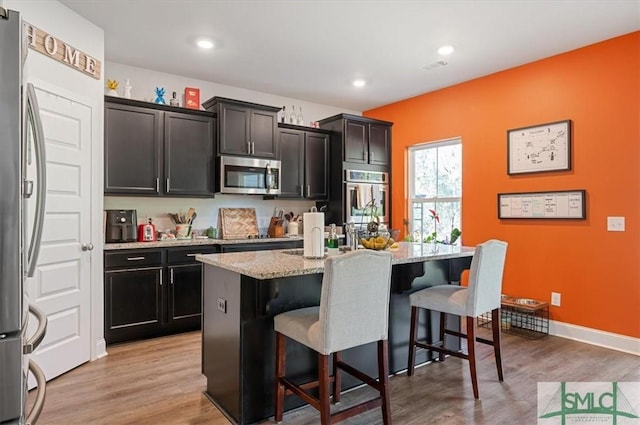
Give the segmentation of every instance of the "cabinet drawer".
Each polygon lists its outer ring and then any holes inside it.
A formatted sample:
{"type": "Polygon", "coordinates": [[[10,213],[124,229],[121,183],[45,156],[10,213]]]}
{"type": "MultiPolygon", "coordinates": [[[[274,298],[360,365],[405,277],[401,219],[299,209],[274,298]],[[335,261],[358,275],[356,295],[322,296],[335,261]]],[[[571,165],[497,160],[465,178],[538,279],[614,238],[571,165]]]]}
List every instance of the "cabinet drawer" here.
{"type": "Polygon", "coordinates": [[[199,254],[210,254],[219,252],[219,250],[213,245],[209,246],[201,246],[174,248],[169,248],[167,254],[167,264],[176,264],[195,263],[196,261],[195,256],[199,254]]]}
{"type": "Polygon", "coordinates": [[[104,265],[105,269],[115,268],[147,266],[162,266],[163,257],[162,259],[163,250],[156,250],[144,249],[140,250],[119,252],[109,252],[105,253],[105,260],[104,265]]]}

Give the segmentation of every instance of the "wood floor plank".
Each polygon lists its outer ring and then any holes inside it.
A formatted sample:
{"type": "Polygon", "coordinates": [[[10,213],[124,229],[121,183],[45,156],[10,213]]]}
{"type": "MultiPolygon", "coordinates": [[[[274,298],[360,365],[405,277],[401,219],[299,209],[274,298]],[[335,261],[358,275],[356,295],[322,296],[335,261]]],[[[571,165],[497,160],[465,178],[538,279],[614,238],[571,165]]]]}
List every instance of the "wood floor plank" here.
{"type": "MultiPolygon", "coordinates": [[[[449,356],[444,363],[433,363],[417,368],[414,376],[409,378],[403,373],[390,379],[392,420],[396,425],[462,425],[531,424],[537,422],[537,383],[564,381],[640,381],[640,357],[552,336],[531,340],[503,333],[503,362],[505,382],[498,382],[492,348],[481,344],[477,347],[480,400],[473,400],[468,362],[449,356]]],[[[81,366],[49,382],[45,407],[38,425],[194,424],[225,425],[231,423],[202,395],[207,383],[200,372],[201,353],[199,331],[110,347],[107,357],[81,366]]],[[[285,414],[283,423],[290,425],[315,425],[320,422],[316,410],[306,407],[285,414]]],[[[339,409],[359,402],[374,394],[368,387],[344,393],[339,409]]],[[[345,421],[345,425],[382,424],[381,412],[376,409],[345,421]]],[[[29,394],[29,403],[33,402],[33,394],[29,394]]],[[[274,424],[269,419],[262,424],[274,424]]]]}

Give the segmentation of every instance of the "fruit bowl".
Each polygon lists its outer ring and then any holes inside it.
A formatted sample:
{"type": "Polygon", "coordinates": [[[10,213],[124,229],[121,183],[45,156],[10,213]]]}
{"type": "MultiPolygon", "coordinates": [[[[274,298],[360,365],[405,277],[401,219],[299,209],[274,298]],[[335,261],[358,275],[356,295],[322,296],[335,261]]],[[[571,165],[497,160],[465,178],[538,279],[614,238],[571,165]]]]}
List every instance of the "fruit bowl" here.
{"type": "Polygon", "coordinates": [[[362,233],[359,242],[364,248],[376,250],[383,250],[389,248],[395,241],[390,238],[389,232],[385,231],[377,231],[379,232],[362,233]]]}

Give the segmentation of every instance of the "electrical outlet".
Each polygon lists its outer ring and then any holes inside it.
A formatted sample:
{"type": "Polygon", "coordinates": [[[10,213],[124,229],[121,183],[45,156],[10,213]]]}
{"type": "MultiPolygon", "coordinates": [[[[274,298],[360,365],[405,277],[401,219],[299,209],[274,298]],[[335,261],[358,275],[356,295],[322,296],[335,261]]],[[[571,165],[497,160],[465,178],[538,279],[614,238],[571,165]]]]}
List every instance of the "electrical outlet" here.
{"type": "Polygon", "coordinates": [[[217,301],[217,307],[219,311],[225,314],[226,314],[227,307],[226,300],[221,298],[218,298],[217,301]]]}
{"type": "Polygon", "coordinates": [[[554,306],[558,306],[558,308],[561,304],[561,295],[560,293],[552,292],[551,295],[551,305],[554,306]]]}

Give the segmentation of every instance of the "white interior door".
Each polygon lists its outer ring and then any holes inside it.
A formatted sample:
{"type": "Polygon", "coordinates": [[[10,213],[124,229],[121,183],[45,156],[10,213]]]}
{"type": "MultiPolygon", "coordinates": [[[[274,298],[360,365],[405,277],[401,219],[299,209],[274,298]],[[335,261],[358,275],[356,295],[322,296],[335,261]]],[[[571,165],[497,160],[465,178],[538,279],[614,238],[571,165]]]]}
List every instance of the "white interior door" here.
{"type": "Polygon", "coordinates": [[[46,335],[42,343],[32,356],[41,367],[49,380],[89,360],[91,351],[91,251],[85,250],[90,242],[91,230],[91,157],[92,135],[92,108],[89,104],[36,87],[36,91],[46,144],[47,180],[45,214],[41,247],[34,276],[27,283],[30,302],[37,304],[48,316],[48,325],[46,335]]]}

